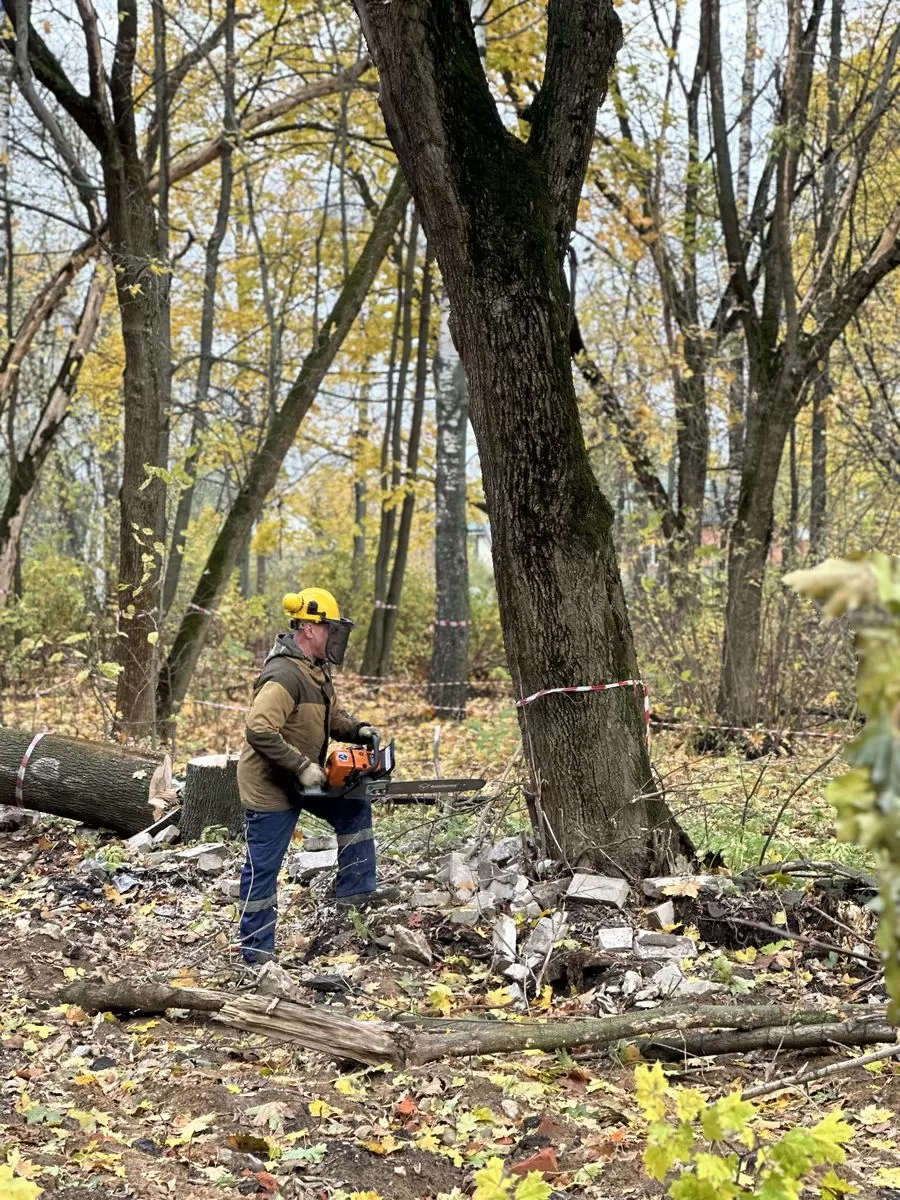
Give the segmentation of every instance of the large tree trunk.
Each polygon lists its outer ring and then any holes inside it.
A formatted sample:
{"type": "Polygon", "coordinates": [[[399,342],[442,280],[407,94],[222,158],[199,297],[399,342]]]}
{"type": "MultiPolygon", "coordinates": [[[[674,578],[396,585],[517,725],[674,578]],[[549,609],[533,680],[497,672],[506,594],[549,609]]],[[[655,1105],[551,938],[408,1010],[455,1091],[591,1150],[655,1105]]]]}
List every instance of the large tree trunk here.
{"type": "MultiPolygon", "coordinates": [[[[116,49],[109,85],[113,111],[101,105],[104,135],[100,141],[109,228],[108,240],[115,276],[125,356],[123,396],[124,420],[123,463],[120,515],[119,600],[119,675],[116,700],[118,730],[131,736],[146,737],[154,731],[157,658],[155,643],[159,630],[162,557],[158,550],[164,506],[164,483],[151,469],[160,466],[161,429],[167,415],[170,379],[169,346],[169,263],[159,263],[159,225],[145,169],[138,148],[134,112],[133,74],[138,32],[136,0],[121,0],[116,49]]],[[[92,78],[92,94],[102,94],[103,82],[92,78]]]]}
{"type": "Polygon", "coordinates": [[[215,542],[200,577],[191,604],[181,624],[160,677],[157,702],[160,721],[167,721],[182,702],[206,636],[210,614],[215,609],[229,582],[233,568],[294,441],[299,425],[314,401],[317,391],[354,321],[383,260],[409,198],[403,177],[398,171],[364,247],[285,400],[271,424],[263,444],[253,460],[247,476],[215,542]]]}
{"type": "Polygon", "coordinates": [[[154,811],[149,802],[151,781],[160,764],[159,758],[127,754],[112,744],[82,741],[48,734],[32,745],[34,734],[3,727],[0,731],[0,804],[15,805],[80,821],[91,826],[105,827],[128,837],[153,823],[154,811]],[[17,778],[20,774],[21,780],[17,796],[17,778]]]}
{"type": "MultiPolygon", "coordinates": [[[[596,484],[584,443],[569,358],[567,305],[560,268],[574,222],[598,105],[620,40],[620,26],[611,4],[588,0],[551,0],[545,80],[532,109],[532,134],[526,146],[504,128],[487,86],[465,1],[355,0],[381,79],[381,102],[391,140],[410,185],[450,297],[453,335],[469,380],[471,412],[483,473],[505,643],[514,684],[522,697],[545,687],[624,680],[638,675],[633,642],[611,535],[613,512],[596,484]]],[[[545,697],[519,711],[539,812],[567,861],[637,876],[668,859],[678,830],[665,807],[647,799],[651,779],[641,703],[629,689],[584,695],[545,697]]]]}
{"type": "Polygon", "coordinates": [[[729,547],[724,639],[717,706],[718,717],[726,724],[741,726],[753,724],[758,718],[758,682],[757,669],[760,647],[763,584],[772,535],[775,491],[783,453],[795,409],[792,398],[776,392],[768,397],[758,396],[748,409],[739,499],[729,547]]]}
{"type": "Polygon", "coordinates": [[[429,691],[429,698],[439,719],[463,720],[466,711],[470,604],[469,597],[467,541],[466,449],[468,415],[468,389],[465,372],[451,337],[449,303],[444,292],[441,307],[438,346],[434,362],[436,420],[437,432],[435,490],[435,561],[436,611],[429,691]]]}

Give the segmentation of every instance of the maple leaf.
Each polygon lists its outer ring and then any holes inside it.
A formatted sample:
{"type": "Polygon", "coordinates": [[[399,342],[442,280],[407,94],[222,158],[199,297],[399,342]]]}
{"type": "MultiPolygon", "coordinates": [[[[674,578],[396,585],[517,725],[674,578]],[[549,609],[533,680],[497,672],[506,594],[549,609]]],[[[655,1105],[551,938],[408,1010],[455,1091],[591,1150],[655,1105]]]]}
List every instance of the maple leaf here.
{"type": "Polygon", "coordinates": [[[255,1127],[267,1127],[276,1132],[282,1130],[285,1120],[293,1117],[294,1111],[285,1102],[277,1101],[272,1101],[246,1110],[248,1114],[252,1119],[251,1123],[255,1127]]]}
{"type": "Polygon", "coordinates": [[[686,879],[666,886],[661,889],[663,895],[674,897],[682,897],[697,898],[700,893],[700,884],[694,880],[686,879]]]}
{"type": "Polygon", "coordinates": [[[326,1101],[319,1097],[308,1104],[308,1111],[311,1116],[323,1119],[341,1111],[332,1106],[326,1101]]]}
{"type": "Polygon", "coordinates": [[[190,1120],[179,1130],[178,1137],[167,1139],[167,1144],[172,1146],[186,1144],[190,1142],[195,1135],[208,1129],[216,1117],[216,1113],[209,1113],[190,1120]]]}
{"type": "Polygon", "coordinates": [[[395,1138],[391,1134],[387,1134],[380,1141],[376,1140],[364,1141],[361,1143],[371,1152],[380,1156],[386,1156],[401,1150],[405,1147],[406,1143],[402,1142],[395,1138]]]}
{"type": "Polygon", "coordinates": [[[42,1193],[43,1189],[38,1185],[23,1177],[14,1175],[13,1168],[7,1164],[0,1164],[0,1197],[4,1200],[33,1200],[42,1193]]]}

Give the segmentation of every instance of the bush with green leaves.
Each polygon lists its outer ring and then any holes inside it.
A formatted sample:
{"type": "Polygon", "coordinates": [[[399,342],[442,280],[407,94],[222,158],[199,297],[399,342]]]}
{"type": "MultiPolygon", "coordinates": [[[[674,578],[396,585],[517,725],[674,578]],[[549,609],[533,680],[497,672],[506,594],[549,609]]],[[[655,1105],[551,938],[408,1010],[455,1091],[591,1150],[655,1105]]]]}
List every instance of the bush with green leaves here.
{"type": "Polygon", "coordinates": [[[892,999],[891,1019],[900,1020],[900,560],[876,551],[856,558],[826,560],[811,570],[795,571],[785,576],[785,584],[822,603],[825,616],[836,618],[852,612],[857,652],[857,699],[866,724],[846,750],[851,769],[833,780],[826,793],[838,812],[840,838],[874,851],[878,863],[880,880],[880,918],[877,944],[884,959],[887,988],[892,999]]]}
{"type": "Polygon", "coordinates": [[[667,1186],[666,1194],[674,1200],[729,1200],[752,1197],[761,1200],[798,1200],[809,1186],[824,1200],[834,1200],[857,1190],[839,1177],[833,1168],[845,1161],[844,1147],[854,1134],[838,1109],[809,1128],[793,1127],[776,1140],[764,1140],[756,1106],[743,1099],[739,1090],[712,1102],[696,1089],[670,1085],[659,1063],[653,1065],[639,1064],[635,1072],[636,1100],[649,1125],[643,1161],[651,1178],[667,1186]]]}

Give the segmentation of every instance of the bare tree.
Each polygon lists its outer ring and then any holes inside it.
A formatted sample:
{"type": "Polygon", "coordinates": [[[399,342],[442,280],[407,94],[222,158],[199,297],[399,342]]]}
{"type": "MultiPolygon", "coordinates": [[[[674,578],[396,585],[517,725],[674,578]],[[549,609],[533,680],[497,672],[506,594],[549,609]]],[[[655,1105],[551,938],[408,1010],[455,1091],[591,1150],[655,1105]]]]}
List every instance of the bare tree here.
{"type": "MultiPolygon", "coordinates": [[[[580,358],[582,370],[620,434],[646,496],[661,517],[664,536],[679,538],[689,511],[700,512],[706,488],[701,446],[713,366],[726,365],[732,376],[727,395],[729,466],[723,509],[729,555],[725,628],[717,706],[724,722],[743,726],[759,716],[758,676],[763,586],[773,529],[776,484],[797,413],[815,397],[812,514],[820,541],[825,479],[824,413],[830,348],[884,277],[900,263],[900,211],[861,186],[874,146],[896,155],[896,124],[888,120],[897,103],[899,31],[896,0],[888,0],[870,17],[875,34],[845,61],[841,40],[842,0],[832,3],[831,32],[819,87],[816,72],[826,0],[785,0],[786,43],[783,54],[759,77],[758,0],[749,0],[739,94],[726,91],[719,0],[700,0],[698,34],[690,71],[682,71],[682,5],[653,2],[651,8],[662,50],[663,102],[654,123],[627,92],[629,75],[623,71],[616,108],[617,133],[600,136],[598,188],[613,210],[645,247],[661,289],[663,326],[673,363],[678,463],[677,500],[663,482],[615,390],[589,356],[580,358]],[[676,121],[685,137],[662,136],[676,121]],[[769,108],[775,120],[759,118],[769,108]]],[[[793,524],[800,522],[801,490],[795,453],[793,524]]],[[[767,45],[778,36],[777,26],[766,33],[767,45]]]]}
{"type": "Polygon", "coordinates": [[[721,48],[720,0],[709,0],[710,106],[719,213],[729,267],[729,285],[745,340],[749,382],[740,492],[729,550],[727,599],[718,709],[721,719],[739,726],[755,721],[758,710],[757,677],[764,575],[773,525],[775,492],[783,451],[793,422],[832,346],[883,278],[900,264],[900,203],[886,213],[881,230],[864,242],[855,232],[862,173],[885,118],[896,104],[900,23],[888,40],[873,44],[867,64],[853,66],[864,78],[841,135],[844,182],[827,214],[828,232],[820,241],[815,258],[802,273],[796,261],[797,199],[815,166],[803,155],[809,144],[814,55],[825,0],[815,0],[805,19],[801,0],[788,0],[788,42],[779,90],[778,123],[772,156],[773,170],[758,205],[768,213],[760,237],[751,243],[741,220],[734,188],[721,48]],[[847,249],[840,244],[850,234],[847,249]]]}
{"type": "Polygon", "coordinates": [[[470,605],[467,542],[467,505],[466,450],[468,415],[468,387],[465,372],[451,337],[449,304],[444,298],[441,305],[437,350],[434,361],[436,427],[437,436],[435,474],[435,565],[436,611],[428,696],[439,719],[463,720],[466,710],[470,605]]]}
{"type": "Polygon", "coordinates": [[[199,445],[207,418],[206,412],[212,374],[214,329],[220,253],[230,218],[234,174],[233,155],[237,124],[235,109],[235,0],[226,0],[225,33],[225,61],[223,73],[223,108],[221,141],[219,198],[214,226],[206,243],[204,263],[203,292],[197,374],[187,456],[184,468],[187,478],[179,497],[171,532],[169,553],[167,557],[162,602],[163,615],[168,613],[176,595],[181,569],[184,541],[192,510],[199,445]]]}

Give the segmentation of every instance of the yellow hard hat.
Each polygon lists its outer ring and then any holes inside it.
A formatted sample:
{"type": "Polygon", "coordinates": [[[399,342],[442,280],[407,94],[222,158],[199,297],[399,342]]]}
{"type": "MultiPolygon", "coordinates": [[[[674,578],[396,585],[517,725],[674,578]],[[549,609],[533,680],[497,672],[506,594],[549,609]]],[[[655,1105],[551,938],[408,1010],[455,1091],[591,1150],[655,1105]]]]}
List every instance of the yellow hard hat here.
{"type": "Polygon", "coordinates": [[[283,606],[286,616],[292,621],[309,621],[313,622],[332,621],[339,621],[341,616],[338,604],[334,596],[326,590],[319,588],[307,588],[298,593],[289,593],[283,597],[283,606]]]}

